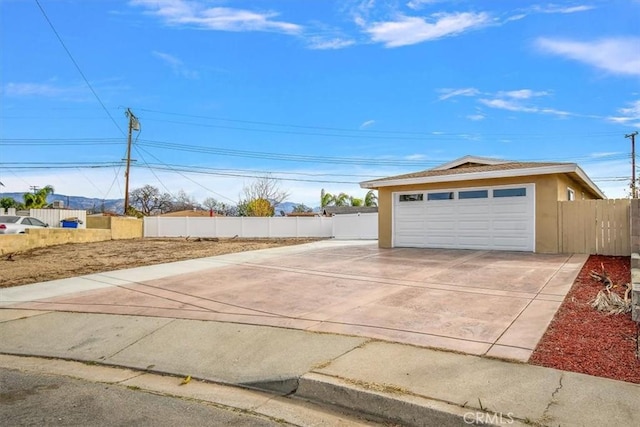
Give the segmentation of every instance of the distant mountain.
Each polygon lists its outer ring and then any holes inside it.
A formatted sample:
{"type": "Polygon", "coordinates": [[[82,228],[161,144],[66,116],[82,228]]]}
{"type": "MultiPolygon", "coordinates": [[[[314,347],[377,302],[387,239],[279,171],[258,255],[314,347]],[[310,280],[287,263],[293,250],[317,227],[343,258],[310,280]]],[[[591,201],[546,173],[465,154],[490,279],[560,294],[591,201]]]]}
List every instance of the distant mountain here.
{"type": "MultiPolygon", "coordinates": [[[[124,209],[124,199],[108,199],[90,198],[79,196],[70,196],[59,194],[53,194],[48,197],[47,202],[52,203],[55,201],[61,201],[65,209],[84,209],[91,213],[107,212],[122,213],[124,209]]],[[[281,215],[281,211],[287,213],[291,213],[296,206],[301,203],[288,202],[284,202],[275,206],[275,212],[276,216],[281,215]]],[[[9,197],[19,202],[23,202],[23,193],[0,193],[0,198],[5,197],[9,197]]],[[[314,211],[319,211],[319,207],[315,207],[314,211]]]]}
{"type": "MultiPolygon", "coordinates": [[[[276,216],[281,216],[281,212],[282,210],[285,214],[293,212],[294,208],[300,204],[301,203],[288,202],[284,202],[279,204],[274,207],[276,216]]],[[[320,208],[316,207],[312,209],[315,212],[319,212],[320,208]]]]}
{"type": "MultiPolygon", "coordinates": [[[[52,203],[55,201],[61,201],[65,209],[78,209],[96,213],[101,212],[109,212],[122,213],[124,208],[124,199],[108,199],[90,198],[79,196],[70,196],[59,194],[53,194],[48,197],[47,202],[52,203]]],[[[23,202],[23,193],[0,193],[0,197],[9,197],[19,202],[23,202]]]]}

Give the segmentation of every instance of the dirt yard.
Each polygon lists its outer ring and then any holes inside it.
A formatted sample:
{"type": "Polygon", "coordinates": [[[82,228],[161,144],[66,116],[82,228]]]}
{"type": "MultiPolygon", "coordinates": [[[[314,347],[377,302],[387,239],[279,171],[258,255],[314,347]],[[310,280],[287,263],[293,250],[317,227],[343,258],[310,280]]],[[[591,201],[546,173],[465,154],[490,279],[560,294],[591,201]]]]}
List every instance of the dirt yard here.
{"type": "Polygon", "coordinates": [[[222,239],[218,241],[178,238],[147,238],[130,240],[116,240],[92,243],[60,245],[35,249],[7,256],[3,255],[0,261],[0,288],[27,284],[101,272],[218,255],[306,243],[319,240],[315,239],[222,239]]]}

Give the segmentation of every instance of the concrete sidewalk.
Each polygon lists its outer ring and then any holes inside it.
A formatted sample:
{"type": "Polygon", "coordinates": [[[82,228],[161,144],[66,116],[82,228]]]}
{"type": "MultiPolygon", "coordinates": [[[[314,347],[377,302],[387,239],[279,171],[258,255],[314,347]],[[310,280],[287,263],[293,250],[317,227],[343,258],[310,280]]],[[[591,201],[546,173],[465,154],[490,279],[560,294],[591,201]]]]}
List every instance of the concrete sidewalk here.
{"type": "MultiPolygon", "coordinates": [[[[280,328],[209,321],[99,314],[52,312],[6,308],[0,311],[0,354],[49,357],[125,367],[140,371],[193,377],[218,383],[270,391],[278,394],[340,406],[406,425],[463,425],[475,422],[501,425],[605,426],[640,426],[640,415],[637,410],[640,399],[640,386],[601,378],[488,358],[378,341],[364,338],[280,328]]],[[[0,358],[0,365],[6,364],[10,358],[0,358]]]]}

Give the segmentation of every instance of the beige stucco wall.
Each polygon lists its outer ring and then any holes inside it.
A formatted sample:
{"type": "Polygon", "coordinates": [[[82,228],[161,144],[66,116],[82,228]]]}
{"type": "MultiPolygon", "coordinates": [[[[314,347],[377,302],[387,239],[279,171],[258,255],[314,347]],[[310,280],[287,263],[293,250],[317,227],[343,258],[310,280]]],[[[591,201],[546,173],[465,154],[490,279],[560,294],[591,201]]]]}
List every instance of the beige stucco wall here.
{"type": "MultiPolygon", "coordinates": [[[[131,218],[101,217],[109,220],[110,229],[100,228],[75,229],[67,228],[28,229],[25,234],[11,235],[0,235],[0,255],[42,247],[71,243],[82,243],[121,239],[142,238],[143,224],[142,220],[131,218]]],[[[94,221],[87,219],[87,227],[93,222],[98,225],[104,225],[104,221],[94,221]]]]}
{"type": "Polygon", "coordinates": [[[107,216],[88,216],[86,219],[86,227],[92,229],[110,229],[111,223],[111,217],[107,216]]]}
{"type": "MultiPolygon", "coordinates": [[[[558,231],[558,200],[566,200],[567,187],[568,183],[576,191],[576,195],[580,196],[584,188],[571,178],[565,175],[543,175],[454,182],[387,187],[378,188],[379,220],[379,248],[391,248],[392,242],[392,216],[393,204],[392,193],[400,191],[419,191],[439,189],[454,189],[466,187],[479,187],[520,184],[535,184],[535,203],[536,207],[535,230],[535,242],[536,252],[543,253],[555,253],[559,252],[558,231]]],[[[589,198],[596,198],[589,191],[585,191],[585,196],[589,195],[589,198]]]]}
{"type": "Polygon", "coordinates": [[[599,197],[595,194],[588,188],[574,179],[570,175],[562,174],[558,176],[558,201],[568,201],[568,187],[575,191],[575,200],[589,200],[598,199],[599,197]]]}
{"type": "Polygon", "coordinates": [[[143,220],[130,217],[111,217],[111,225],[112,239],[117,240],[122,239],[143,238],[143,220]]]}
{"type": "Polygon", "coordinates": [[[36,248],[71,243],[81,243],[111,240],[111,230],[93,229],[48,228],[46,229],[28,229],[25,234],[9,235],[4,235],[0,236],[0,255],[20,251],[36,248]]]}

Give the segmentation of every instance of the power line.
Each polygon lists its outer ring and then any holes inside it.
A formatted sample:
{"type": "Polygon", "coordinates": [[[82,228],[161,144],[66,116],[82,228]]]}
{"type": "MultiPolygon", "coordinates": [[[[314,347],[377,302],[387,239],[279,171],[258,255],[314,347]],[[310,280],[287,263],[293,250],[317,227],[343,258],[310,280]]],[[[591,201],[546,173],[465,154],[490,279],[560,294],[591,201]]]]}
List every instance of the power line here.
{"type": "MultiPolygon", "coordinates": [[[[228,177],[251,178],[260,178],[264,176],[264,174],[246,174],[238,173],[216,172],[194,169],[188,166],[165,165],[149,165],[149,167],[158,170],[165,170],[179,173],[180,172],[209,175],[213,176],[228,177]]],[[[281,181],[302,182],[323,183],[344,184],[359,184],[359,181],[324,180],[318,179],[289,178],[277,176],[274,177],[281,181]]],[[[276,173],[272,174],[276,176],[276,173]]],[[[180,175],[184,177],[181,173],[180,175]]]]}
{"type": "Polygon", "coordinates": [[[153,175],[156,179],[165,189],[171,196],[173,198],[175,198],[171,191],[168,188],[164,183],[157,175],[154,170],[154,168],[151,168],[137,146],[134,146],[134,148],[148,169],[153,175]]]}
{"type": "MultiPolygon", "coordinates": [[[[456,133],[452,134],[450,133],[419,131],[389,130],[363,129],[343,128],[337,127],[304,125],[273,122],[223,118],[219,117],[170,112],[139,108],[138,110],[152,113],[183,117],[218,121],[232,123],[256,125],[287,128],[344,132],[348,133],[369,134],[410,135],[434,138],[448,137],[457,138],[462,134],[456,133]]],[[[517,134],[505,133],[489,134],[483,133],[483,135],[498,136],[522,136],[526,135],[547,138],[548,134],[517,134]]],[[[585,137],[597,135],[606,136],[613,136],[618,134],[615,132],[589,132],[585,137]]],[[[174,123],[207,126],[203,124],[174,121],[165,121],[169,123],[174,123]]],[[[247,128],[232,128],[230,129],[249,130],[259,131],[257,129],[247,128]]],[[[565,134],[575,136],[575,131],[565,134]]],[[[399,139],[392,137],[387,137],[390,139],[399,139]]],[[[146,120],[154,120],[147,117],[146,120]]],[[[562,135],[555,132],[554,135],[562,135]]],[[[310,134],[313,135],[323,135],[321,134],[310,134]]],[[[212,128],[217,126],[210,125],[212,128]]]]}
{"type": "MultiPolygon", "coordinates": [[[[266,152],[247,150],[233,150],[211,146],[188,144],[167,141],[147,140],[140,140],[136,138],[137,143],[152,147],[226,156],[278,160],[325,163],[339,163],[348,164],[402,166],[408,166],[423,167],[431,165],[438,165],[444,161],[442,159],[432,160],[377,159],[356,157],[321,156],[266,152]]],[[[118,139],[110,138],[49,139],[0,139],[2,145],[21,146],[46,146],[50,145],[61,146],[122,144],[118,139]]],[[[592,155],[575,156],[564,158],[537,158],[519,159],[523,161],[543,161],[587,163],[599,162],[624,159],[629,158],[629,154],[625,152],[615,152],[596,156],[592,155]]]]}
{"type": "MultiPolygon", "coordinates": [[[[109,118],[122,135],[126,135],[118,123],[109,111],[91,84],[65,43],[40,3],[39,0],[34,0],[48,24],[78,72],[95,98],[109,118]]],[[[114,181],[117,180],[118,169],[114,178],[114,181]]],[[[113,186],[113,182],[110,188],[110,190],[113,186]]]]}
{"type": "Polygon", "coordinates": [[[119,131],[125,136],[125,133],[114,118],[106,107],[89,81],[59,34],[52,22],[49,18],[46,12],[40,3],[39,0],[35,0],[35,2],[60,43],[65,51],[78,72],[81,76],[84,81],[87,85],[92,93],[107,115],[111,120],[119,131]]]}
{"type": "MultiPolygon", "coordinates": [[[[212,193],[235,203],[236,202],[232,199],[228,197],[216,192],[196,181],[186,176],[178,171],[177,171],[170,166],[165,164],[165,165],[168,169],[177,173],[184,178],[187,179],[192,182],[204,189],[212,193]]],[[[162,161],[152,154],[141,148],[144,151],[152,157],[158,161],[162,163],[162,161]]]]}
{"type": "MultiPolygon", "coordinates": [[[[327,174],[300,173],[296,172],[252,170],[246,169],[223,169],[200,166],[160,163],[150,163],[145,160],[140,150],[144,151],[149,155],[158,159],[146,150],[137,147],[133,147],[143,159],[144,165],[131,165],[135,168],[145,168],[151,171],[168,171],[177,173],[186,178],[182,173],[208,175],[212,176],[250,178],[259,178],[268,173],[273,174],[277,179],[285,181],[342,184],[357,184],[361,181],[318,179],[288,178],[281,175],[291,175],[317,177],[326,176],[340,176],[371,179],[379,178],[381,176],[373,175],[327,174]]],[[[14,163],[1,163],[4,164],[10,164],[12,169],[33,170],[44,169],[48,170],[63,169],[94,169],[114,167],[117,164],[111,163],[106,163],[98,165],[65,164],[51,164],[47,165],[37,162],[28,162],[28,164],[22,165],[14,163]]],[[[593,177],[592,180],[598,182],[604,182],[623,181],[628,180],[628,177],[618,176],[604,177],[593,177]]],[[[168,192],[170,192],[159,177],[154,174],[156,178],[168,192]]],[[[203,188],[214,193],[215,192],[195,181],[194,182],[203,188]]]]}

